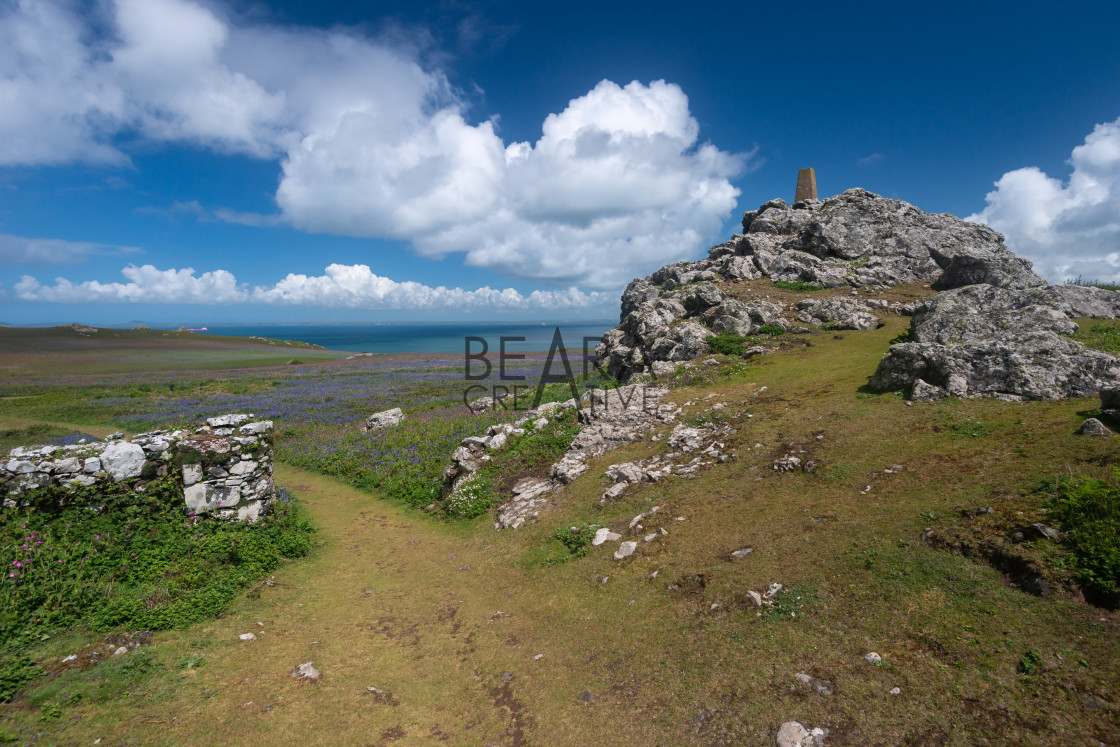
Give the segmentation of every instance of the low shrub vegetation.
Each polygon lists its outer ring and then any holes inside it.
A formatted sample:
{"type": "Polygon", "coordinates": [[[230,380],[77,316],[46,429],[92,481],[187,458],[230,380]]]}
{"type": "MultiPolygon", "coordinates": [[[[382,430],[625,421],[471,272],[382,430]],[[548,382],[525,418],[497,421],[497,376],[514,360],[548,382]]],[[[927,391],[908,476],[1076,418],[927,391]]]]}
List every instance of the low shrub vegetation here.
{"type": "Polygon", "coordinates": [[[1085,477],[1061,476],[1043,484],[1042,488],[1050,494],[1046,504],[1051,516],[1059,525],[1063,533],[1063,541],[1076,558],[1078,579],[1114,605],[1120,598],[1120,485],[1117,481],[1116,473],[1112,471],[1106,480],[1085,477]]]}
{"type": "Polygon", "coordinates": [[[579,426],[575,409],[570,409],[563,413],[558,413],[541,429],[527,428],[525,434],[511,437],[509,444],[504,450],[492,453],[491,460],[459,487],[454,494],[444,501],[443,510],[448,517],[467,519],[479,516],[498,504],[501,498],[521,478],[527,476],[543,476],[550,465],[561,457],[570,445],[578,432],[579,426]]]}
{"type": "Polygon", "coordinates": [[[811,292],[824,290],[823,286],[817,283],[804,280],[790,281],[784,281],[780,280],[773,283],[775,287],[790,291],[801,292],[811,292]]]}
{"type": "Polygon", "coordinates": [[[59,508],[57,497],[42,490],[38,510],[9,508],[0,511],[0,562],[5,570],[0,581],[0,649],[9,651],[52,632],[80,625],[93,630],[174,628],[216,616],[243,589],[277,568],[283,559],[301,557],[311,550],[311,526],[300,517],[288,493],[280,488],[272,513],[259,522],[228,522],[187,515],[183,506],[181,481],[171,476],[149,483],[144,493],[102,486],[74,492],[65,508],[59,508]]]}
{"type": "Polygon", "coordinates": [[[741,356],[749,342],[748,338],[732,333],[724,332],[717,335],[707,336],[706,341],[713,352],[726,355],[735,356],[741,356]]]}

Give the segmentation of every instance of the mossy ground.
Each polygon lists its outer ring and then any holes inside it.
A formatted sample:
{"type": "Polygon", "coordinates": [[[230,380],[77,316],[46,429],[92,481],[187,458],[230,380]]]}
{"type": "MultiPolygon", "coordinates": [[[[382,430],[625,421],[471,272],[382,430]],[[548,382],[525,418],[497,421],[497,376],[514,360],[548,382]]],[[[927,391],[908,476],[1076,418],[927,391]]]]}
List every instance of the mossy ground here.
{"type": "MultiPolygon", "coordinates": [[[[980,528],[970,510],[990,506],[1006,525],[1045,517],[1035,481],[1063,472],[1087,473],[1116,458],[1117,441],[1073,435],[1094,400],[1023,404],[971,399],[907,406],[901,397],[860,392],[881,357],[909,320],[890,316],[879,331],[814,334],[809,344],[754,360],[731,376],[708,373],[670,395],[677,402],[708,400],[685,410],[693,418],[716,401],[724,402],[739,458],[688,478],[643,485],[608,507],[599,507],[606,464],[655,454],[665,442],[642,442],[609,454],[563,493],[557,508],[520,530],[496,532],[488,521],[443,523],[325,478],[278,465],[278,479],[296,492],[320,530],[314,556],[280,568],[273,582],[217,620],[156,635],[149,666],[126,675],[101,667],[39,683],[0,711],[0,732],[45,743],[262,744],[297,739],[306,744],[487,744],[771,744],[779,723],[791,719],[830,729],[829,745],[1093,744],[1120,740],[1120,628],[1117,613],[1087,604],[1057,575],[1050,599],[1028,595],[990,564],[919,540],[925,529],[980,528]],[[669,535],[642,545],[630,560],[615,562],[609,544],[565,563],[540,563],[540,556],[559,546],[556,529],[593,522],[623,530],[631,516],[654,504],[669,535]],[[798,589],[780,608],[796,615],[759,615],[744,594],[775,581],[798,589]],[[822,465],[812,474],[774,472],[772,461],[796,446],[822,465]],[[300,685],[288,671],[309,660],[324,673],[320,683],[300,685]],[[800,671],[833,682],[833,695],[819,696],[793,678],[800,671]],[[1110,705],[1090,711],[1082,699],[1095,694],[1110,705]],[[369,685],[396,694],[390,703],[368,694],[369,685]],[[46,704],[59,704],[58,718],[41,719],[46,704]],[[734,562],[729,553],[746,545],[754,552],[734,562]],[[880,667],[862,660],[869,650],[883,655],[880,667]],[[180,667],[189,656],[205,660],[202,666],[180,667]]],[[[39,659],[61,658],[89,639],[74,633],[45,642],[31,653],[39,659]]],[[[1030,540],[1041,557],[1063,562],[1058,548],[1030,540]]]]}

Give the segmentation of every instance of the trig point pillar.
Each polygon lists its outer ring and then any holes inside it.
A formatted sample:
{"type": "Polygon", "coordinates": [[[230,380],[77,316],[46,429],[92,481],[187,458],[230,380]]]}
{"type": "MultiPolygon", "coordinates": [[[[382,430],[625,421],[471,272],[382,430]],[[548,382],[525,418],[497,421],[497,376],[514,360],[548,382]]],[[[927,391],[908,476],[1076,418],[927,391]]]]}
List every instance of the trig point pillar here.
{"type": "Polygon", "coordinates": [[[798,202],[817,199],[817,189],[815,177],[815,173],[813,168],[804,168],[799,171],[794,202],[798,202]]]}

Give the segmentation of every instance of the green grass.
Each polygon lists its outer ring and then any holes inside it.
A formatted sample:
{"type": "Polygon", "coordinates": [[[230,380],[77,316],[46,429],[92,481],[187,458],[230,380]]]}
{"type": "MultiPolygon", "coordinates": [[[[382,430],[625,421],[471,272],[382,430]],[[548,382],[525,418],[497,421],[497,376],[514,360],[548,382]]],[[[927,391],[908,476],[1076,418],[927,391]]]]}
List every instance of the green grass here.
{"type": "Polygon", "coordinates": [[[8,451],[19,446],[44,443],[51,438],[66,435],[71,430],[53,424],[45,423],[36,423],[22,427],[0,429],[0,451],[6,455],[8,451]]]}
{"type": "Polygon", "coordinates": [[[824,291],[824,287],[818,283],[803,280],[793,281],[780,281],[774,281],[773,285],[778,288],[791,291],[804,292],[824,291]]]}
{"type": "Polygon", "coordinates": [[[1074,340],[1080,342],[1090,348],[1111,354],[1120,352],[1120,321],[1090,322],[1082,323],[1078,332],[1070,337],[1074,340]]]}

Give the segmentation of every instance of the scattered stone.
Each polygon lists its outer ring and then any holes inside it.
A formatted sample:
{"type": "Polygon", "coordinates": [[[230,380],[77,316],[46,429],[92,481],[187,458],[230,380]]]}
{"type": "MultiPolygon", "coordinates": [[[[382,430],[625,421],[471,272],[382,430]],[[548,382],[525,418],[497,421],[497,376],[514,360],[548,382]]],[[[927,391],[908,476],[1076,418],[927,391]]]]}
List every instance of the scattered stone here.
{"type": "MultiPolygon", "coordinates": [[[[551,502],[550,494],[569,484],[589,470],[589,461],[619,446],[640,439],[656,422],[673,422],[681,408],[662,402],[669,389],[634,384],[614,390],[591,389],[578,401],[573,399],[562,403],[550,403],[528,411],[516,422],[492,426],[489,435],[464,439],[451,456],[452,463],[444,471],[445,494],[452,498],[491,457],[485,452],[502,448],[509,436],[524,432],[522,426],[543,416],[552,416],[567,409],[578,408],[579,419],[583,426],[562,458],[551,466],[548,479],[525,478],[514,487],[512,498],[500,507],[495,525],[496,529],[520,527],[527,521],[536,519],[551,502]]],[[[601,499],[606,502],[618,497],[625,488],[612,487],[601,499]]]]}
{"type": "Polygon", "coordinates": [[[902,690],[898,687],[894,687],[889,690],[889,694],[896,696],[900,695],[902,690]]]}
{"type": "Polygon", "coordinates": [[[404,419],[404,414],[401,408],[397,407],[371,414],[364,422],[362,431],[374,431],[379,430],[397,425],[404,419]]]}
{"type": "Polygon", "coordinates": [[[366,693],[373,697],[374,701],[380,703],[394,706],[399,705],[399,698],[396,693],[390,692],[374,686],[366,686],[366,693]]]}
{"type": "Polygon", "coordinates": [[[753,552],[753,548],[749,547],[746,547],[732,552],[730,555],[732,559],[740,559],[748,555],[753,552]]]}
{"type": "Polygon", "coordinates": [[[1063,534],[1058,530],[1040,523],[1036,523],[1031,526],[1037,531],[1039,535],[1046,539],[1053,540],[1060,540],[1063,534]]]}
{"type": "Polygon", "coordinates": [[[298,666],[291,671],[291,677],[299,679],[302,682],[317,682],[322,676],[319,670],[314,667],[312,662],[308,662],[298,666]]]}
{"type": "Polygon", "coordinates": [[[631,541],[625,541],[627,542],[622,542],[619,548],[613,555],[615,560],[621,560],[632,555],[636,550],[637,546],[637,542],[631,541]]]}
{"type": "Polygon", "coordinates": [[[1083,694],[1081,699],[1084,709],[1092,711],[1098,711],[1106,709],[1108,706],[1108,702],[1099,696],[1094,694],[1083,694]]]}
{"type": "Polygon", "coordinates": [[[800,470],[802,467],[802,461],[799,457],[792,454],[786,454],[773,462],[773,470],[781,472],[791,472],[800,470]]]}
{"type": "Polygon", "coordinates": [[[599,702],[599,697],[593,694],[589,690],[585,690],[579,694],[578,699],[582,702],[590,704],[599,702]]]}
{"type": "Polygon", "coordinates": [[[1077,434],[1084,435],[1108,437],[1115,434],[1099,420],[1095,418],[1087,418],[1081,425],[1077,431],[1077,434]]]}
{"type": "Polygon", "coordinates": [[[824,696],[828,696],[832,694],[832,682],[816,678],[804,673],[799,673],[794,676],[800,681],[806,685],[813,691],[824,696]]]}
{"type": "Polygon", "coordinates": [[[114,651],[113,656],[119,656],[127,653],[129,650],[126,646],[121,646],[114,651]]]}
{"type": "Polygon", "coordinates": [[[795,721],[782,723],[776,736],[776,747],[824,747],[825,739],[828,733],[826,729],[816,728],[809,730],[800,723],[795,721]]]}
{"type": "Polygon", "coordinates": [[[621,539],[621,535],[612,531],[606,527],[598,528],[591,543],[594,546],[598,546],[610,541],[617,541],[621,539]]]}
{"type": "Polygon", "coordinates": [[[772,602],[783,589],[784,588],[783,584],[775,582],[769,585],[766,591],[763,595],[764,602],[772,602]]]}
{"type": "Polygon", "coordinates": [[[753,604],[757,607],[761,608],[763,605],[763,600],[761,595],[759,592],[752,590],[748,590],[746,593],[753,604]]]}
{"type": "Polygon", "coordinates": [[[626,490],[629,484],[625,482],[617,482],[605,491],[601,497],[600,502],[605,504],[613,501],[623,494],[626,490]]]}
{"type": "Polygon", "coordinates": [[[882,657],[878,653],[874,652],[870,652],[862,657],[869,663],[875,665],[882,663],[882,657]]]}
{"type": "Polygon", "coordinates": [[[544,656],[543,652],[542,654],[538,654],[533,657],[534,661],[540,661],[544,656]]]}
{"type": "Polygon", "coordinates": [[[245,641],[249,641],[256,640],[257,636],[253,633],[245,633],[239,635],[240,640],[245,641]]]}

